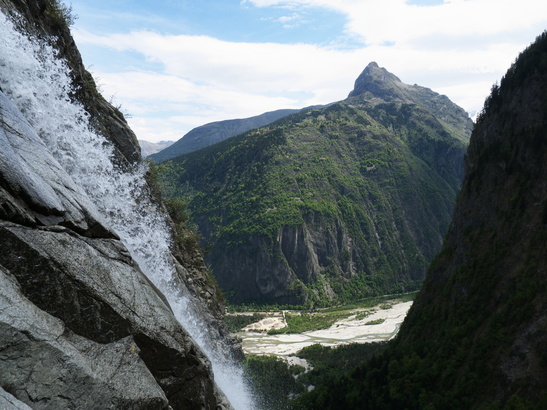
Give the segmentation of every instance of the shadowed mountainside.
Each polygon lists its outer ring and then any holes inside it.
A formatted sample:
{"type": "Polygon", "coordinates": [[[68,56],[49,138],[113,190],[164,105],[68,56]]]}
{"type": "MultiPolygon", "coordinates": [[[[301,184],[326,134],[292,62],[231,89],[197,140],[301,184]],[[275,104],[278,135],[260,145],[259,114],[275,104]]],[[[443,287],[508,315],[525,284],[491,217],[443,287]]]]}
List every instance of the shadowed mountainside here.
{"type": "Polygon", "coordinates": [[[465,162],[465,178],[451,225],[441,250],[430,266],[426,280],[396,339],[384,354],[329,385],[320,387],[300,402],[301,408],[326,409],[387,409],[462,408],[543,409],[547,407],[547,229],[547,66],[547,33],[543,34],[522,53],[503,78],[499,86],[494,86],[474,129],[465,162]]]}

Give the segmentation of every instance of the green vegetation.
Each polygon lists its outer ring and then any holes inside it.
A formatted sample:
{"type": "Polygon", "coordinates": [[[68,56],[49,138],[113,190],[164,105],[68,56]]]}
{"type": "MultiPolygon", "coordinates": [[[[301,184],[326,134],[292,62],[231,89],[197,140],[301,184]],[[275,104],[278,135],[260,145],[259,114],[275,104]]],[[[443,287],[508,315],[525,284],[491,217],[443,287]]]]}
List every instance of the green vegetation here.
{"type": "Polygon", "coordinates": [[[158,167],[162,187],[170,198],[185,198],[191,220],[198,225],[205,245],[211,248],[207,260],[231,303],[271,303],[301,305],[309,308],[335,305],[373,295],[417,290],[425,274],[426,266],[440,246],[440,240],[447,228],[461,179],[461,164],[465,148],[460,135],[469,126],[465,120],[460,120],[460,134],[454,136],[432,113],[413,103],[394,102],[373,104],[359,96],[326,108],[306,110],[283,118],[269,125],[162,163],[158,167]]]}
{"type": "Polygon", "coordinates": [[[233,119],[210,123],[194,128],[182,138],[167,148],[148,157],[156,163],[159,163],[176,157],[183,154],[195,151],[214,144],[234,136],[266,125],[273,122],[278,119],[298,111],[295,109],[283,109],[264,113],[260,115],[242,119],[233,119]]]}
{"type": "Polygon", "coordinates": [[[371,312],[369,311],[363,311],[365,312],[361,312],[357,314],[356,313],[354,320],[359,321],[357,320],[361,320],[369,316],[370,316],[371,312]]]}
{"type": "Polygon", "coordinates": [[[298,399],[296,408],[309,409],[542,409],[547,408],[547,373],[545,312],[547,308],[547,246],[545,225],[547,221],[545,182],[547,176],[544,163],[547,150],[547,33],[543,33],[518,59],[498,86],[494,86],[472,136],[468,155],[467,173],[456,208],[454,219],[442,249],[432,262],[423,286],[396,339],[388,344],[385,351],[336,378],[332,378],[298,399]]]}
{"type": "MultiPolygon", "coordinates": [[[[306,359],[313,369],[298,378],[298,382],[306,386],[313,386],[320,391],[322,386],[329,385],[339,381],[343,382],[347,376],[348,370],[368,362],[371,358],[382,353],[386,348],[388,342],[378,342],[361,344],[353,343],[346,345],[341,345],[334,348],[322,346],[318,344],[314,344],[299,351],[295,356],[306,359]]],[[[301,396],[291,402],[290,408],[299,409],[309,409],[315,407],[309,407],[304,403],[307,403],[307,395],[301,396]]]]}
{"type": "Polygon", "coordinates": [[[387,306],[397,302],[405,302],[414,301],[418,292],[415,291],[406,293],[386,295],[380,296],[370,297],[362,299],[347,303],[335,307],[323,309],[322,308],[321,312],[345,312],[361,308],[371,308],[380,305],[380,307],[387,306]]]}
{"type": "Polygon", "coordinates": [[[246,303],[246,304],[235,305],[231,304],[227,304],[227,311],[233,314],[243,312],[280,312],[285,310],[300,311],[306,311],[305,306],[291,305],[265,304],[246,303]]]}
{"type": "Polygon", "coordinates": [[[288,327],[280,329],[273,329],[267,332],[270,334],[297,333],[300,333],[308,331],[324,329],[328,328],[338,320],[346,316],[342,314],[337,314],[329,313],[331,314],[311,313],[289,314],[285,314],[285,319],[288,327]]]}
{"type": "Polygon", "coordinates": [[[256,313],[251,314],[253,315],[239,315],[229,314],[224,316],[224,320],[230,332],[236,333],[248,325],[259,321],[265,318],[267,316],[262,314],[256,313]]]}
{"type": "Polygon", "coordinates": [[[72,5],[66,5],[62,2],[57,0],[48,0],[47,3],[46,14],[52,18],[53,20],[57,22],[57,25],[69,27],[73,25],[78,18],[78,16],[73,13],[72,5]]]}
{"type": "Polygon", "coordinates": [[[296,380],[295,376],[305,371],[301,366],[289,366],[285,360],[272,356],[262,356],[248,355],[246,359],[244,367],[245,373],[255,391],[255,395],[259,398],[259,405],[261,409],[268,410],[278,410],[287,409],[289,404],[289,399],[305,392],[306,390],[305,386],[296,380]]]}
{"type": "Polygon", "coordinates": [[[203,254],[205,250],[201,248],[200,237],[195,226],[190,223],[187,207],[187,203],[184,199],[178,198],[166,198],[160,188],[158,169],[151,160],[146,162],[148,170],[146,174],[146,179],[151,196],[156,202],[156,206],[160,207],[164,207],[172,222],[172,249],[175,255],[178,255],[184,259],[184,266],[194,269],[194,284],[203,291],[209,293],[213,292],[217,299],[212,301],[213,304],[218,303],[223,311],[225,303],[225,297],[212,272],[203,262],[203,254]]]}
{"type": "Polygon", "coordinates": [[[314,408],[307,406],[309,395],[305,394],[310,386],[319,386],[328,385],[339,380],[344,380],[347,371],[369,361],[373,357],[381,353],[386,349],[387,342],[343,345],[334,348],[326,347],[316,344],[305,348],[293,355],[307,360],[313,369],[306,371],[303,367],[295,365],[289,365],[286,361],[274,356],[260,356],[250,355],[246,357],[245,368],[246,374],[257,395],[260,399],[259,408],[264,410],[277,409],[305,409],[314,408]]]}
{"type": "MultiPolygon", "coordinates": [[[[331,383],[343,377],[348,370],[367,362],[371,357],[384,351],[387,343],[375,343],[342,345],[335,348],[324,347],[320,345],[313,345],[305,348],[293,355],[304,359],[312,366],[312,370],[304,371],[298,366],[290,366],[284,361],[274,357],[254,356],[248,356],[246,367],[253,366],[250,378],[254,382],[259,395],[276,398],[283,397],[282,402],[268,399],[261,408],[291,408],[300,402],[299,398],[308,391],[310,386],[319,386],[331,383]],[[286,391],[292,400],[286,401],[287,394],[278,395],[280,391],[286,391]],[[280,374],[279,381],[275,377],[275,372],[280,374]],[[289,375],[294,375],[293,380],[289,380],[289,375]]],[[[330,326],[334,321],[350,317],[355,314],[356,309],[369,309],[389,305],[385,302],[394,303],[412,301],[416,293],[412,294],[388,295],[381,297],[369,298],[346,305],[342,305],[335,308],[322,309],[318,312],[292,312],[286,315],[289,329],[268,333],[289,333],[310,331],[330,326]]],[[[371,312],[362,312],[363,316],[371,312]]],[[[246,315],[247,321],[252,316],[246,315]]],[[[256,320],[261,319],[258,314],[256,320]]],[[[243,315],[232,315],[238,317],[243,315]]]]}
{"type": "Polygon", "coordinates": [[[375,319],[377,320],[372,320],[365,323],[365,325],[374,325],[381,324],[385,322],[385,319],[375,319]]]}
{"type": "MultiPolygon", "coordinates": [[[[317,311],[309,311],[309,310],[275,306],[266,306],[254,307],[246,305],[240,306],[229,306],[229,314],[225,316],[225,320],[231,330],[235,332],[249,324],[257,322],[267,316],[258,312],[277,312],[286,311],[284,316],[287,323],[287,328],[269,330],[267,334],[291,334],[328,328],[338,320],[349,317],[353,310],[371,308],[378,306],[382,309],[387,309],[391,308],[393,303],[412,301],[416,295],[416,291],[411,293],[368,298],[334,307],[321,309],[317,311]],[[237,314],[237,312],[254,312],[252,315],[248,314],[237,314]]],[[[371,311],[357,313],[356,320],[362,319],[370,315],[371,311]]]]}

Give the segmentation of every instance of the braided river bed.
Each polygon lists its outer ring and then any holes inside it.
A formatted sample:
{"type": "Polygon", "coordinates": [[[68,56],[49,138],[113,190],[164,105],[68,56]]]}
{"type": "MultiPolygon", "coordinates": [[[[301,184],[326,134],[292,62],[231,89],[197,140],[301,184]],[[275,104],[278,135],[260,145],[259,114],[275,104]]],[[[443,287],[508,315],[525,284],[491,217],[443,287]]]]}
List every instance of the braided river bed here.
{"type": "Polygon", "coordinates": [[[339,320],[327,329],[317,330],[294,334],[286,334],[268,335],[266,330],[285,327],[284,312],[274,314],[258,322],[248,326],[241,332],[237,334],[242,340],[245,354],[274,355],[285,358],[312,344],[320,344],[324,346],[336,346],[341,344],[358,343],[368,343],[389,340],[396,335],[413,302],[396,302],[386,308],[386,304],[368,309],[361,308],[349,312],[347,317],[339,320]]]}

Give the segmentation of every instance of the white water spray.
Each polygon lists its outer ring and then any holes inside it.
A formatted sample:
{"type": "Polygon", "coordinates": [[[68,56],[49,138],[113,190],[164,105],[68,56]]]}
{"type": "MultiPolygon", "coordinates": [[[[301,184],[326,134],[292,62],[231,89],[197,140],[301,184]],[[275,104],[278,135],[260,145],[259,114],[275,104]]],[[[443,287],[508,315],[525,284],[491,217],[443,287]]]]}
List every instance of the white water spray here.
{"type": "Polygon", "coordinates": [[[166,296],[177,318],[206,354],[212,363],[216,383],[226,395],[234,408],[241,410],[254,408],[249,388],[244,381],[242,369],[230,360],[228,349],[208,338],[204,321],[199,316],[191,296],[172,285],[175,272],[170,251],[169,229],[164,217],[143,193],[145,185],[145,166],[141,164],[130,172],[122,172],[112,163],[113,149],[104,137],[97,134],[90,128],[88,115],[80,105],[70,101],[71,84],[66,65],[62,60],[55,58],[55,50],[43,42],[31,41],[16,31],[10,21],[0,12],[0,86],[4,92],[19,109],[45,143],[54,156],[72,178],[84,191],[113,229],[120,237],[141,269],[166,296]]]}

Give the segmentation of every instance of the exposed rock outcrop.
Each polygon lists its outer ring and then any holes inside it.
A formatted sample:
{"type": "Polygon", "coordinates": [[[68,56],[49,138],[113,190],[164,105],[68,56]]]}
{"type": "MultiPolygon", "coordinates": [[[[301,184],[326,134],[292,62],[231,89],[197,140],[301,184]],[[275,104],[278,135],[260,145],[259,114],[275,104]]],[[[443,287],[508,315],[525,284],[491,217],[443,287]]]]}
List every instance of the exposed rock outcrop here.
{"type": "Polygon", "coordinates": [[[31,410],[31,408],[24,403],[18,400],[12,395],[8,393],[0,387],[0,408],[7,410],[31,410]]]}
{"type": "Polygon", "coordinates": [[[350,92],[348,97],[359,97],[372,102],[399,102],[409,104],[416,104],[421,106],[434,113],[437,119],[449,126],[454,135],[467,141],[472,128],[472,123],[469,119],[468,114],[461,107],[455,107],[448,97],[437,93],[428,88],[417,85],[418,84],[411,85],[403,83],[398,77],[384,68],[379,66],[376,62],[371,62],[367,66],[355,81],[354,89],[350,92]]]}
{"type": "Polygon", "coordinates": [[[2,203],[0,215],[3,219],[31,226],[44,225],[63,225],[88,236],[115,237],[102,217],[96,212],[83,192],[76,185],[51,154],[43,142],[5,95],[0,90],[0,196],[2,203]]]}
{"type": "Polygon", "coordinates": [[[93,406],[121,408],[128,406],[185,408],[203,405],[207,408],[215,408],[222,394],[217,391],[211,375],[210,364],[174,317],[165,299],[136,266],[125,248],[86,201],[84,195],[48,152],[46,148],[5,97],[0,95],[0,139],[3,149],[0,171],[2,183],[2,218],[0,225],[0,244],[2,279],[2,303],[0,321],[2,328],[0,386],[20,400],[34,407],[63,408],[69,403],[79,409],[93,406]]]}
{"type": "MultiPolygon", "coordinates": [[[[61,165],[19,108],[0,89],[0,408],[59,408],[228,409],[232,407],[214,381],[211,363],[175,317],[165,297],[144,274],[104,217],[84,191],[61,165]]],[[[59,21],[55,1],[0,1],[0,10],[17,18],[19,28],[54,43],[71,68],[75,86],[91,78],[84,69],[65,22],[59,21]]],[[[136,140],[122,117],[91,87],[77,92],[74,96],[89,110],[93,125],[115,145],[118,168],[123,169],[141,158],[136,140]]],[[[210,333],[221,340],[227,332],[217,322],[223,311],[215,297],[214,284],[206,283],[204,263],[198,248],[179,249],[172,257],[177,260],[178,280],[201,301],[196,308],[203,312],[205,325],[211,327],[210,333]]]]}

